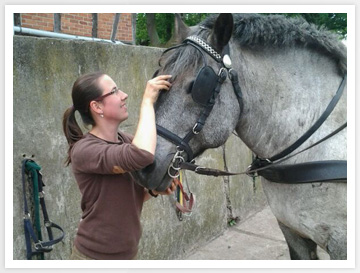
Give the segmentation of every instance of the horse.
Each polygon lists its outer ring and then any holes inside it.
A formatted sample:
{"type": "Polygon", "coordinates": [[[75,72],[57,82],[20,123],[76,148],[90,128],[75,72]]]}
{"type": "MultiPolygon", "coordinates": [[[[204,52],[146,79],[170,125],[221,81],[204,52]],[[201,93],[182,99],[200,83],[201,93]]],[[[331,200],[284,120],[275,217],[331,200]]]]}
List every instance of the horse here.
{"type": "MultiPolygon", "coordinates": [[[[335,35],[324,29],[309,24],[303,19],[288,18],[278,15],[236,14],[212,15],[196,26],[190,27],[184,26],[182,30],[184,42],[165,50],[159,60],[160,67],[156,74],[171,74],[172,89],[161,93],[155,106],[156,118],[158,129],[157,145],[154,163],[136,174],[141,184],[150,189],[163,190],[168,187],[180,168],[206,150],[223,145],[233,132],[241,139],[256,156],[256,162],[244,173],[261,176],[264,193],[288,245],[291,259],[318,259],[316,248],[320,247],[328,253],[331,259],[347,259],[347,195],[346,176],[337,174],[346,172],[346,126],[341,126],[346,120],[346,48],[335,35]],[[277,168],[269,166],[278,159],[277,168]],[[323,174],[316,174],[320,168],[323,174]],[[311,147],[300,152],[301,148],[311,147]],[[281,158],[273,156],[282,154],[281,158]],[[285,155],[286,162],[282,161],[285,155]]],[[[195,171],[206,174],[206,168],[196,166],[195,171]]]]}

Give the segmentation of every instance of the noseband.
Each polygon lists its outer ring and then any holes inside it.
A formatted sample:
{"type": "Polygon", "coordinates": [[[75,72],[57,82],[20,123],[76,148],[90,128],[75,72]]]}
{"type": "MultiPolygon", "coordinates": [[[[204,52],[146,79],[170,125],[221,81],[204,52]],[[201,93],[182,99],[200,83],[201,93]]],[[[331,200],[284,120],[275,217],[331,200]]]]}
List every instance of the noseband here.
{"type": "MultiPolygon", "coordinates": [[[[204,65],[199,72],[195,80],[191,90],[193,100],[204,108],[199,118],[190,131],[186,134],[184,138],[181,138],[160,125],[156,125],[158,135],[171,142],[176,145],[177,150],[168,169],[168,173],[170,177],[175,178],[179,177],[180,164],[184,162],[190,162],[194,159],[194,154],[189,144],[190,140],[201,132],[213,108],[222,85],[228,76],[232,83],[234,91],[240,106],[240,113],[243,108],[243,103],[241,89],[239,85],[237,73],[232,67],[229,50],[229,45],[226,45],[221,55],[202,39],[197,36],[188,36],[180,46],[187,45],[194,47],[201,53],[204,61],[204,65]],[[204,52],[214,59],[218,63],[220,68],[217,73],[209,66],[207,64],[204,52]]],[[[176,46],[165,50],[164,53],[175,48],[180,47],[176,46]]]]}

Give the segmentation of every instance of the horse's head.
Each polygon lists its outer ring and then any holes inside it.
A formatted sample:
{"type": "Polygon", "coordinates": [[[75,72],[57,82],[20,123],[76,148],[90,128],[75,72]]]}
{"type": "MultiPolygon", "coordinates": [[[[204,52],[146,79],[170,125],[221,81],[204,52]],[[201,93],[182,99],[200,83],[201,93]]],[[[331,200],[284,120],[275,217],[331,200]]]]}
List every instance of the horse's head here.
{"type": "Polygon", "coordinates": [[[170,91],[163,91],[160,95],[155,107],[158,130],[157,146],[154,163],[136,174],[141,184],[149,189],[163,190],[167,188],[172,180],[171,176],[177,176],[176,165],[182,160],[189,161],[202,153],[205,149],[218,147],[224,143],[235,128],[240,115],[240,107],[231,82],[228,75],[229,65],[227,60],[223,61],[223,56],[229,52],[229,41],[232,35],[233,19],[231,14],[220,14],[211,30],[200,25],[180,32],[188,35],[182,44],[166,50],[159,61],[161,67],[156,74],[169,74],[173,76],[171,80],[172,84],[170,91]],[[169,168],[172,162],[174,166],[169,168]],[[174,162],[175,153],[177,156],[174,162]]]}

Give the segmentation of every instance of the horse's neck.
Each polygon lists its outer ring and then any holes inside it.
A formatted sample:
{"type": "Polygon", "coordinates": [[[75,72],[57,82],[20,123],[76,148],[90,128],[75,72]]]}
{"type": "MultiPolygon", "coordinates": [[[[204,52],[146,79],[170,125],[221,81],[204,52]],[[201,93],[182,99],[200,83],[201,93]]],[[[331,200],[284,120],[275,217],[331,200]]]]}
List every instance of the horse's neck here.
{"type": "Polygon", "coordinates": [[[244,98],[244,109],[236,130],[243,141],[258,155],[262,157],[270,157],[285,149],[294,142],[315,122],[325,109],[328,103],[336,92],[341,79],[338,73],[336,65],[332,60],[315,52],[299,48],[277,50],[253,51],[241,49],[241,54],[237,55],[239,62],[234,62],[238,72],[244,98]]]}

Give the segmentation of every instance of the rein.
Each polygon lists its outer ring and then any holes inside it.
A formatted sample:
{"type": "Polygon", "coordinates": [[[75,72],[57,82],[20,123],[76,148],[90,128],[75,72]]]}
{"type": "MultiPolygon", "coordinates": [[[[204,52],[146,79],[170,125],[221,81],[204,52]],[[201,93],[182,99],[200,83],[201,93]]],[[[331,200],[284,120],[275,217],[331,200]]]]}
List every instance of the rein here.
{"type": "MultiPolygon", "coordinates": [[[[209,168],[202,167],[188,162],[181,162],[178,168],[193,171],[198,174],[212,176],[230,176],[246,174],[246,175],[253,176],[257,173],[262,176],[262,172],[274,168],[274,166],[284,162],[316,146],[335,135],[342,130],[347,127],[347,122],[325,137],[321,139],[315,143],[304,149],[294,154],[287,157],[281,159],[275,162],[270,162],[263,159],[263,166],[254,168],[254,162],[260,158],[256,158],[246,171],[235,173],[209,168]]],[[[338,165],[344,166],[344,161],[318,161],[320,162],[312,162],[308,163],[296,164],[302,167],[311,167],[312,164],[324,167],[324,165],[332,164],[335,168],[338,165]],[[325,164],[324,162],[329,162],[325,164]]],[[[346,169],[344,173],[344,168],[341,169],[335,177],[333,175],[324,179],[328,181],[333,180],[343,180],[347,178],[346,169]]],[[[283,165],[282,167],[286,169],[288,167],[297,165],[283,165]]],[[[295,183],[303,183],[305,182],[298,181],[295,183]]]]}

